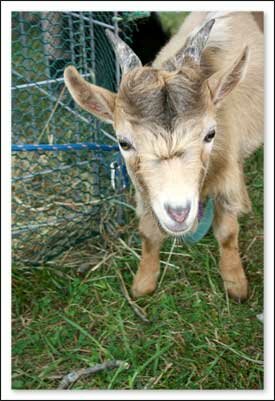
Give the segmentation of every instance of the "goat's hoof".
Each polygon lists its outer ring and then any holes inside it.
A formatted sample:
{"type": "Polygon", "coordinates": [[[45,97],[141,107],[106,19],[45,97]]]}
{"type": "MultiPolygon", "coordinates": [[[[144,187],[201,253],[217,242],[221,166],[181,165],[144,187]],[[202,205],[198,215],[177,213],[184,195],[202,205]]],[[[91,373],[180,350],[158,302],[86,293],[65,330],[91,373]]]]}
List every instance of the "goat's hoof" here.
{"type": "Polygon", "coordinates": [[[156,283],[154,282],[155,283],[138,282],[134,281],[131,291],[133,297],[136,298],[151,294],[155,291],[156,287],[156,283]]]}
{"type": "Polygon", "coordinates": [[[224,282],[225,291],[227,292],[229,296],[237,302],[240,303],[244,302],[247,299],[248,295],[248,282],[246,278],[243,279],[237,282],[224,282]]]}

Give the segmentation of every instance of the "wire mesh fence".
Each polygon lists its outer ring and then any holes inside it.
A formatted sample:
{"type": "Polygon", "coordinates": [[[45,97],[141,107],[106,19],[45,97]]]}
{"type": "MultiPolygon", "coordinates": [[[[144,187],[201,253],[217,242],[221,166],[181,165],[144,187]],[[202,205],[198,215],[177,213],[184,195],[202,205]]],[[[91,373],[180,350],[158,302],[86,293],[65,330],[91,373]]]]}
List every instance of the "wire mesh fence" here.
{"type": "Polygon", "coordinates": [[[12,133],[13,138],[12,157],[12,211],[13,259],[33,264],[43,263],[79,241],[90,237],[96,232],[100,231],[106,219],[116,221],[121,214],[115,200],[121,199],[123,191],[128,184],[128,177],[117,147],[112,129],[75,105],[64,86],[63,71],[67,65],[73,64],[86,79],[115,92],[120,79],[120,69],[105,33],[106,28],[112,29],[130,44],[136,18],[146,13],[79,12],[44,12],[38,13],[14,12],[12,18],[12,133]]]}

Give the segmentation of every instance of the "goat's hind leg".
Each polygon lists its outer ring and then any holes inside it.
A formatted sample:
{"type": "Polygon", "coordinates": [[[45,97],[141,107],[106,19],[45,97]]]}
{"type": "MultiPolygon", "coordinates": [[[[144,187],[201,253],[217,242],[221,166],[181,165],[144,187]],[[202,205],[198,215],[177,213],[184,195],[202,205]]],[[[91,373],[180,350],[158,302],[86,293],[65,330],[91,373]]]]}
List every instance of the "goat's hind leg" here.
{"type": "Polygon", "coordinates": [[[151,215],[146,215],[141,217],[139,228],[142,239],[142,252],[140,264],[133,283],[132,289],[132,293],[134,297],[138,297],[146,295],[152,293],[156,289],[160,268],[159,254],[161,245],[164,237],[154,219],[151,215]]]}
{"type": "Polygon", "coordinates": [[[239,226],[236,215],[225,210],[220,205],[216,205],[215,217],[213,225],[214,233],[219,243],[220,253],[220,272],[224,282],[225,289],[231,297],[240,302],[246,299],[248,294],[248,283],[242,264],[239,252],[238,243],[239,226]]]}

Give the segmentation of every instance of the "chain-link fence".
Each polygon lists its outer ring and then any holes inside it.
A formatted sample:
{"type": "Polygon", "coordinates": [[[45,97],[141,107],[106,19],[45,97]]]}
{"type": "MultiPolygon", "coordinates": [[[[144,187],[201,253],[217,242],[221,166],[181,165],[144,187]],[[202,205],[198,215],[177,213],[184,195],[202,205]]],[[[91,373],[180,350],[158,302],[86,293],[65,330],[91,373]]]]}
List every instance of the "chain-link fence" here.
{"type": "Polygon", "coordinates": [[[14,12],[12,18],[12,126],[13,136],[12,159],[12,210],[13,258],[27,263],[38,264],[51,258],[69,247],[101,230],[104,222],[117,220],[119,212],[118,204],[123,190],[128,185],[128,178],[115,141],[111,128],[80,109],[73,101],[64,86],[63,75],[64,68],[72,63],[88,81],[115,91],[120,79],[120,70],[104,30],[108,28],[119,34],[126,42],[131,43],[131,35],[135,19],[146,13],[79,12],[44,12],[38,13],[14,12]]]}

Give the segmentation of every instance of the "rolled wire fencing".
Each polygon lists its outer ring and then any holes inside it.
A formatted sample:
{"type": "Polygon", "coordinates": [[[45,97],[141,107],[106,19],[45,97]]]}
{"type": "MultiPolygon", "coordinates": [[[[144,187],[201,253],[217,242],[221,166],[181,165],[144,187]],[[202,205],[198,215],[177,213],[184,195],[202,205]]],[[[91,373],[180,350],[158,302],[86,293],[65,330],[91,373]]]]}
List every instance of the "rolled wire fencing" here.
{"type": "Polygon", "coordinates": [[[13,259],[32,265],[43,263],[84,239],[89,238],[105,229],[121,223],[124,219],[122,209],[119,205],[123,203],[124,191],[129,182],[125,167],[119,153],[117,144],[111,128],[79,108],[72,100],[64,85],[63,73],[66,66],[72,63],[87,80],[115,92],[120,80],[120,70],[115,56],[105,33],[106,28],[111,29],[130,44],[136,18],[144,17],[146,13],[80,12],[14,12],[12,16],[12,233],[13,259]]]}

